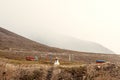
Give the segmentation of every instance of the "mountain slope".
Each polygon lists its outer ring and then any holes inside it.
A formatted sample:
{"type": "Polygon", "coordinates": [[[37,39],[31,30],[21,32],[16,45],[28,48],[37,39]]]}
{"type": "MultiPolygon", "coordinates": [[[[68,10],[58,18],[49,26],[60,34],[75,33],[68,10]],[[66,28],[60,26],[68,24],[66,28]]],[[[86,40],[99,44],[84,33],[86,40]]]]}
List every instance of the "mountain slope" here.
{"type": "Polygon", "coordinates": [[[50,52],[61,52],[65,50],[50,47],[36,42],[21,36],[9,31],[5,29],[0,27],[0,49],[5,49],[14,48],[18,49],[33,50],[41,51],[50,52]]]}
{"type": "Polygon", "coordinates": [[[38,43],[36,42],[21,36],[9,31],[5,29],[0,27],[0,49],[4,49],[8,48],[6,49],[14,48],[18,49],[33,50],[39,51],[50,52],[63,52],[72,50],[75,51],[83,52],[98,53],[113,53],[112,51],[96,43],[91,42],[87,41],[85,41],[74,38],[66,36],[59,35],[55,34],[49,35],[51,34],[47,35],[48,34],[41,35],[39,39],[37,38],[39,37],[35,38],[34,37],[33,35],[34,40],[35,40],[41,43],[38,43]],[[48,47],[50,46],[54,46],[52,47],[48,47]],[[57,48],[53,48],[55,47],[59,47],[57,48]],[[44,44],[39,44],[42,43],[44,44]],[[61,48],[63,49],[58,49],[61,48]],[[47,46],[48,44],[49,46],[47,46]],[[45,44],[47,45],[44,45],[45,44]],[[65,50],[66,49],[68,50],[65,50]]]}
{"type": "MultiPolygon", "coordinates": [[[[114,54],[93,54],[89,52],[85,51],[84,52],[80,52],[69,50],[61,49],[47,46],[33,41],[16,34],[0,27],[0,57],[4,57],[10,59],[16,59],[20,60],[25,58],[25,56],[33,55],[33,56],[37,55],[40,56],[44,54],[48,54],[48,52],[52,52],[52,56],[55,57],[55,55],[60,57],[59,58],[66,61],[70,60],[68,59],[70,55],[68,54],[72,54],[74,57],[73,56],[74,61],[78,61],[82,63],[88,63],[95,62],[96,59],[104,59],[108,61],[115,62],[119,62],[119,56],[114,54]],[[12,49],[10,48],[16,49],[18,50],[17,52],[13,50],[14,51],[9,50],[9,51],[5,49],[12,49]],[[22,52],[20,51],[19,50],[23,49],[21,50],[23,50],[22,52]],[[34,51],[34,50],[37,52],[36,54],[34,51]],[[58,53],[62,53],[61,55],[58,53]]],[[[66,39],[66,40],[71,42],[71,41],[67,39],[65,37],[63,41],[66,39]]],[[[51,39],[47,39],[49,40],[47,41],[51,40],[50,41],[52,40],[52,36],[51,39]]],[[[72,42],[70,45],[74,44],[76,44],[72,42]]],[[[58,39],[61,41],[59,37],[58,39]]],[[[56,39],[53,41],[57,41],[56,39]]],[[[66,45],[66,43],[63,44],[66,45]]],[[[41,42],[43,43],[42,40],[41,42]]],[[[90,45],[85,45],[88,46],[90,45]]],[[[40,58],[42,59],[41,56],[40,58]]],[[[85,47],[84,45],[83,47],[85,47]]]]}
{"type": "Polygon", "coordinates": [[[77,51],[84,52],[100,53],[114,53],[114,52],[101,45],[97,43],[88,41],[82,40],[68,36],[61,35],[57,34],[42,34],[45,36],[35,37],[34,36],[34,40],[39,41],[37,42],[42,42],[42,43],[47,45],[56,47],[66,49],[77,51]]]}

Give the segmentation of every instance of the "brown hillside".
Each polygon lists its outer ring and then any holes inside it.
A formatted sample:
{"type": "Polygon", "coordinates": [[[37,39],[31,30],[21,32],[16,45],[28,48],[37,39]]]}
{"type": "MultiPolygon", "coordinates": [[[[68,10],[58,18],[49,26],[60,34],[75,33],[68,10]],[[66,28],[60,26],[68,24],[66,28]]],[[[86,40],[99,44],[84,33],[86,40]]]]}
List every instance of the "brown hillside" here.
{"type": "Polygon", "coordinates": [[[5,29],[0,27],[0,49],[8,49],[13,48],[18,49],[33,50],[41,51],[48,52],[61,52],[65,50],[50,47],[36,42],[26,38],[14,33],[9,31],[5,29]]]}
{"type": "Polygon", "coordinates": [[[26,57],[24,56],[30,55],[34,55],[32,56],[38,55],[40,57],[44,55],[42,53],[46,54],[50,52],[52,52],[53,57],[57,56],[56,55],[57,53],[57,55],[61,60],[68,61],[69,59],[69,54],[74,54],[72,60],[75,61],[83,63],[88,63],[95,62],[95,60],[99,59],[103,59],[107,61],[119,63],[117,62],[120,62],[119,56],[114,54],[97,54],[93,53],[81,52],[66,50],[52,47],[46,46],[48,45],[41,44],[26,38],[16,34],[0,27],[0,51],[1,49],[0,53],[0,57],[3,57],[13,59],[23,59],[26,57]],[[36,53],[32,51],[37,51],[37,53],[36,53]],[[61,54],[61,55],[59,54],[60,52],[61,54]],[[13,49],[12,51],[10,50],[13,49]],[[15,48],[15,52],[14,50],[15,48]]]}

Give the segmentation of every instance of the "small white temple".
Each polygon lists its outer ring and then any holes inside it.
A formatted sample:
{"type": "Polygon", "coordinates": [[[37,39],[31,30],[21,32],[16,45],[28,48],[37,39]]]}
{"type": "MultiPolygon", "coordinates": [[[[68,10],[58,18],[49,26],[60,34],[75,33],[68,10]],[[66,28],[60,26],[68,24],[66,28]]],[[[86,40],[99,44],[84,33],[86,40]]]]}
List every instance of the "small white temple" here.
{"type": "Polygon", "coordinates": [[[57,57],[55,59],[54,65],[56,66],[60,65],[60,63],[57,57]]]}

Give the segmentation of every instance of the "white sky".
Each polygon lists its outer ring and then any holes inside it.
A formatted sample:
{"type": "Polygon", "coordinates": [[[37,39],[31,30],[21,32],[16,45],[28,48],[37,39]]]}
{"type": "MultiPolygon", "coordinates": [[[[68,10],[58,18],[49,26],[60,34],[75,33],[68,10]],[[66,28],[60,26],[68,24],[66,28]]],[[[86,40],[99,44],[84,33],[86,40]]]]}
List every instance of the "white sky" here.
{"type": "Polygon", "coordinates": [[[33,34],[48,33],[55,32],[53,33],[58,33],[75,37],[80,39],[92,41],[97,42],[114,51],[117,53],[120,53],[120,6],[120,0],[0,0],[0,26],[20,34],[24,36],[28,36],[33,34]]]}

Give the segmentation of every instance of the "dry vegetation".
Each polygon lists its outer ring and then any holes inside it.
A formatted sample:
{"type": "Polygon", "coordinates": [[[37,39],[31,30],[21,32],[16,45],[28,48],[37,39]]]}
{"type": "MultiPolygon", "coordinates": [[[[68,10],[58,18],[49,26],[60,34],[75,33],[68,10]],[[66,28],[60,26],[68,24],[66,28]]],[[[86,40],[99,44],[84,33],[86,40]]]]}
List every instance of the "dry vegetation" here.
{"type": "Polygon", "coordinates": [[[53,62],[55,57],[57,56],[57,58],[58,56],[61,62],[61,63],[65,64],[63,63],[68,64],[72,64],[71,62],[83,64],[86,64],[95,63],[96,60],[99,59],[105,60],[113,63],[117,63],[117,65],[120,61],[119,57],[120,59],[120,56],[119,55],[111,54],[102,54],[88,53],[78,53],[80,52],[76,53],[78,52],[70,53],[64,53],[64,55],[61,53],[50,53],[50,56],[48,53],[50,52],[41,52],[39,51],[36,53],[29,51],[30,52],[23,51],[25,52],[21,52],[9,51],[11,52],[7,51],[0,51],[0,57],[14,60],[17,60],[18,62],[23,61],[25,62],[26,61],[25,58],[27,56],[38,56],[39,60],[39,62],[47,63],[51,61],[53,62]],[[73,54],[73,57],[71,61],[69,61],[69,55],[72,54],[73,54]]]}
{"type": "Polygon", "coordinates": [[[79,52],[61,49],[55,48],[50,47],[33,41],[25,38],[9,31],[4,29],[0,27],[0,80],[120,80],[120,76],[119,78],[120,72],[120,66],[118,65],[120,61],[119,57],[120,57],[119,55],[111,54],[99,54],[91,53],[79,52]],[[39,60],[37,61],[26,61],[25,58],[26,56],[38,56],[39,60]],[[97,59],[102,59],[110,62],[112,63],[109,63],[101,64],[99,69],[98,65],[99,66],[98,64],[94,64],[97,59]],[[56,56],[59,57],[61,65],[57,67],[54,67],[53,64],[54,59],[56,56]],[[70,62],[69,59],[69,55],[73,55],[72,59],[70,62]],[[51,61],[49,55],[49,52],[52,57],[51,61]]]}
{"type": "Polygon", "coordinates": [[[112,63],[97,64],[81,65],[77,66],[73,65],[69,66],[70,65],[62,65],[55,67],[51,65],[43,64],[14,64],[6,63],[5,59],[4,61],[0,62],[0,80],[120,80],[120,66],[112,63]],[[100,68],[98,67],[99,65],[100,67],[100,68]]]}

